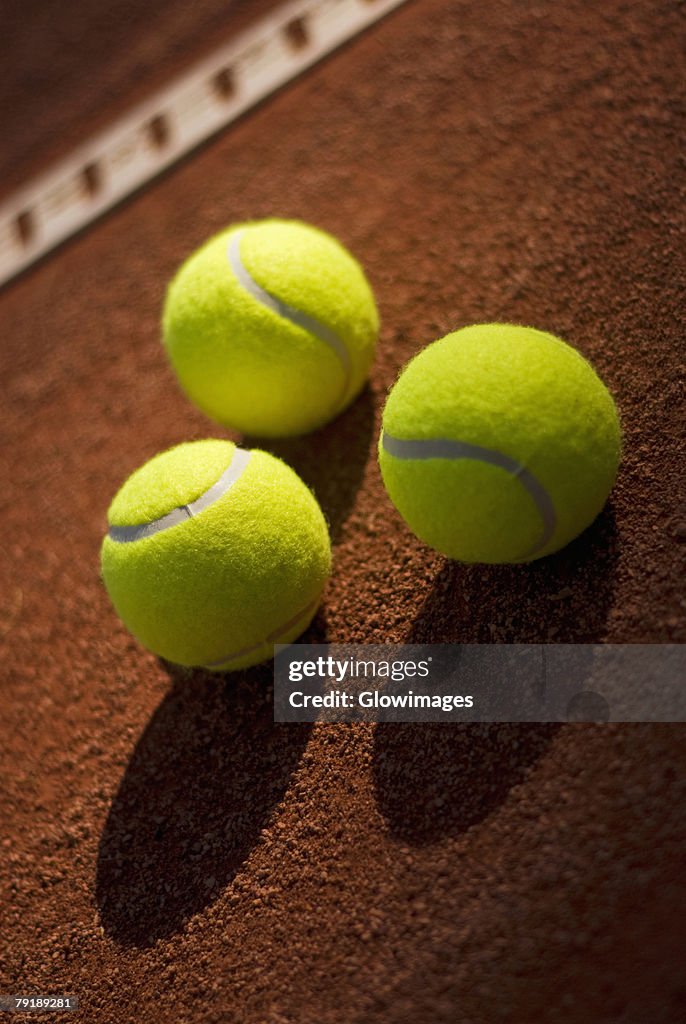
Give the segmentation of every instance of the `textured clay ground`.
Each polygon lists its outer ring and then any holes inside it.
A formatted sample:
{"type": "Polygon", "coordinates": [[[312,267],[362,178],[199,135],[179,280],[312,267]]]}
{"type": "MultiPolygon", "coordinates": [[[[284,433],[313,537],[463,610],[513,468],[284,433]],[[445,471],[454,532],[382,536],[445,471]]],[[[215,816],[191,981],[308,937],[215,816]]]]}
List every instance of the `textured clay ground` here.
{"type": "MultiPolygon", "coordinates": [[[[335,232],[365,264],[377,293],[384,326],[371,386],[345,415],[314,436],[272,446],[312,484],[332,522],[336,570],[309,638],[337,641],[663,642],[684,640],[683,346],[684,342],[684,12],[681,4],[415,0],[256,110],[168,175],[0,294],[1,455],[2,830],[0,992],[76,993],[84,1007],[76,1019],[100,1024],[234,1021],[249,1024],[532,1024],[676,1024],[686,1019],[684,876],[686,756],[682,726],[273,726],[269,666],[228,678],[173,671],[141,650],[117,621],[98,577],[98,550],[109,498],[130,471],[153,453],[182,440],[222,434],[184,401],[163,358],[157,321],[165,283],[182,258],[212,232],[230,221],[273,214],[305,218],[335,232]],[[494,319],[531,323],[566,337],[591,359],[619,400],[626,442],[621,474],[610,504],[593,527],[563,552],[526,568],[462,568],[433,555],[409,534],[385,500],[373,452],[383,394],[404,362],[426,342],[466,323],[494,319]]],[[[96,4],[12,3],[7,6],[2,88],[3,173],[8,186],[270,6],[219,3],[96,4]]]]}

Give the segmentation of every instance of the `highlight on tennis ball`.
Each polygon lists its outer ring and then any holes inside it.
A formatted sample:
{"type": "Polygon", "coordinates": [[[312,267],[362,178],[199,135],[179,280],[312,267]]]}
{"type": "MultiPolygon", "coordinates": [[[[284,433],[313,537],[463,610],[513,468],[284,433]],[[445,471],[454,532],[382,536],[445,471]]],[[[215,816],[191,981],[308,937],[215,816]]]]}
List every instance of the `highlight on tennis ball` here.
{"type": "Polygon", "coordinates": [[[113,499],[108,512],[109,529],[101,546],[102,576],[117,613],[136,638],[152,652],[176,664],[226,671],[247,667],[272,657],[274,643],[291,643],[307,628],[318,608],[331,565],[331,550],[326,521],[314,496],[293,470],[274,456],[259,450],[244,450],[224,439],[184,443],[154,457],[131,475],[113,499]]]}
{"type": "Polygon", "coordinates": [[[412,531],[432,548],[452,559],[470,563],[525,563],[557,551],[588,527],[602,509],[614,484],[620,457],[621,431],[614,399],[588,362],[570,345],[550,334],[528,327],[498,324],[468,326],[431,344],[409,362],[387,397],[379,442],[379,461],[383,480],[391,500],[412,531]]]}
{"type": "Polygon", "coordinates": [[[299,435],[318,428],[345,409],[362,389],[371,365],[380,325],[372,290],[359,263],[334,237],[314,227],[296,221],[271,219],[234,225],[209,240],[182,265],[168,288],[162,320],[164,344],[179,381],[189,398],[206,414],[223,425],[246,434],[268,437],[299,435]]]}

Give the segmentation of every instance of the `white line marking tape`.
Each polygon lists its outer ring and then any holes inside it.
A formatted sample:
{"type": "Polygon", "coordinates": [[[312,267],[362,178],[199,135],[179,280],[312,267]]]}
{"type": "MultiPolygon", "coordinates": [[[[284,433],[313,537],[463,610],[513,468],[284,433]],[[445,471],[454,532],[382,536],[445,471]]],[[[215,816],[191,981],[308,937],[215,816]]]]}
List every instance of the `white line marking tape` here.
{"type": "Polygon", "coordinates": [[[408,0],[292,0],[212,55],[173,84],[133,110],[106,131],[95,136],[53,168],[13,195],[0,208],[0,286],[89,224],[281,86],[408,0]]]}

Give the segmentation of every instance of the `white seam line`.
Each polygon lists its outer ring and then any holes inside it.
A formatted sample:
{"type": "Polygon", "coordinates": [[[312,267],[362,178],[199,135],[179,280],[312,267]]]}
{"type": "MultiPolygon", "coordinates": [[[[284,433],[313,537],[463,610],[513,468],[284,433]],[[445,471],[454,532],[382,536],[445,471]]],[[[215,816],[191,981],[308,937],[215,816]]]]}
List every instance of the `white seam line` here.
{"type": "Polygon", "coordinates": [[[219,667],[246,656],[264,646],[270,642],[275,643],[279,637],[293,626],[310,611],[318,605],[319,597],[311,601],[290,619],[278,627],[266,636],[264,640],[210,663],[206,663],[203,667],[211,669],[219,667]]]}
{"type": "Polygon", "coordinates": [[[198,515],[223,496],[238,479],[246,468],[251,453],[236,447],[229,465],[216,482],[191,503],[178,507],[161,517],[146,523],[126,526],[114,525],[109,527],[108,535],[111,540],[120,543],[131,543],[154,535],[198,515]]]}
{"type": "Polygon", "coordinates": [[[382,435],[382,447],[389,455],[401,459],[470,459],[483,462],[502,469],[519,480],[534,502],[542,520],[542,534],[533,546],[522,555],[520,559],[528,558],[544,548],[550,541],[554,533],[557,521],[554,507],[551,497],[541,483],[526,467],[507,455],[498,451],[466,442],[444,439],[408,440],[395,438],[384,431],[382,435]]]}
{"type": "Polygon", "coordinates": [[[240,242],[244,232],[236,231],[230,237],[227,248],[227,257],[232,270],[240,285],[255,299],[273,312],[317,337],[334,352],[342,366],[344,377],[340,402],[347,395],[351,373],[350,355],[344,342],[333,330],[310,315],[287,304],[261,287],[253,278],[243,263],[240,253],[240,242]]]}

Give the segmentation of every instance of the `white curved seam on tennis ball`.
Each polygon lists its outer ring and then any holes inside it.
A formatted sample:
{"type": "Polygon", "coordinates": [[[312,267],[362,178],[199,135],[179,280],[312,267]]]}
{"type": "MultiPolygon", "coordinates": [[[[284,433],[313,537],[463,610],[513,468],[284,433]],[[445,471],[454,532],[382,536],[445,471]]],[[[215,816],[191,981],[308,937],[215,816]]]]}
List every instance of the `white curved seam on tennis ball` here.
{"type": "Polygon", "coordinates": [[[557,519],[552,499],[544,487],[531,471],[511,457],[499,451],[466,442],[444,439],[408,440],[395,438],[384,431],[382,435],[382,446],[387,453],[396,458],[408,460],[446,459],[450,460],[467,459],[483,462],[501,469],[519,480],[534,502],[542,521],[542,530],[540,536],[532,547],[519,557],[523,559],[528,558],[545,548],[552,538],[556,529],[557,519]]]}
{"type": "Polygon", "coordinates": [[[195,500],[185,505],[177,507],[165,515],[146,523],[126,526],[110,526],[108,536],[114,541],[120,543],[131,543],[152,536],[198,515],[225,495],[242,474],[248,464],[251,453],[236,447],[229,465],[216,482],[195,500]]]}
{"type": "Polygon", "coordinates": [[[274,643],[278,642],[278,638],[290,629],[302,618],[316,607],[319,601],[319,597],[311,601],[290,619],[278,627],[266,636],[264,640],[207,664],[202,667],[211,669],[218,668],[238,659],[249,655],[269,643],[274,643]]]}
{"type": "Polygon", "coordinates": [[[253,278],[242,261],[240,253],[240,244],[244,231],[236,231],[230,237],[227,249],[229,263],[240,285],[257,301],[278,315],[315,336],[332,350],[341,364],[344,376],[340,400],[342,401],[347,393],[351,374],[351,366],[350,355],[344,342],[333,330],[310,315],[287,304],[260,286],[253,278]]]}

